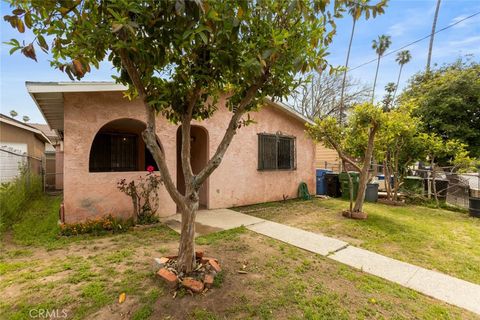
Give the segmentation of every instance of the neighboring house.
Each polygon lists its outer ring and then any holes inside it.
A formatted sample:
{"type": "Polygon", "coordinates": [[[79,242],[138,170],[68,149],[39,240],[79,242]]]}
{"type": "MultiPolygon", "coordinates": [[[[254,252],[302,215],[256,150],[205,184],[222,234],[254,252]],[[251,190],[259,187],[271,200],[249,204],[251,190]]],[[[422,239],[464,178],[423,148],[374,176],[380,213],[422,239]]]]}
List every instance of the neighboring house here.
{"type": "Polygon", "coordinates": [[[45,143],[45,183],[46,189],[51,189],[59,190],[63,189],[63,143],[57,133],[53,130],[47,124],[43,124],[31,123],[30,125],[42,131],[49,139],[51,143],[45,143]]]}
{"type": "Polygon", "coordinates": [[[316,151],[316,159],[315,163],[317,168],[322,169],[327,169],[331,170],[335,172],[339,172],[340,160],[337,152],[333,149],[328,148],[321,144],[317,144],[316,151]]]}
{"type": "MultiPolygon", "coordinates": [[[[121,179],[133,180],[145,175],[147,166],[155,164],[141,137],[141,133],[146,127],[143,105],[138,100],[130,101],[123,97],[124,86],[111,83],[49,83],[27,82],[27,89],[41,111],[50,127],[63,139],[64,153],[64,202],[65,222],[70,223],[110,214],[123,217],[129,217],[133,211],[130,198],[117,190],[117,182],[121,179]]],[[[266,100],[261,111],[250,113],[255,123],[239,129],[223,159],[222,164],[209,178],[200,191],[200,203],[203,208],[221,208],[280,200],[285,196],[296,198],[299,182],[306,182],[311,193],[315,193],[315,145],[305,134],[305,123],[309,120],[282,104],[266,100]]],[[[195,173],[202,168],[215,151],[224,133],[231,114],[222,101],[218,110],[211,119],[194,123],[191,131],[192,151],[192,167],[195,173]]],[[[171,175],[180,191],[184,190],[182,171],[179,162],[181,136],[178,125],[173,125],[162,117],[157,117],[157,135],[162,141],[171,175]]],[[[159,192],[160,202],[159,215],[164,216],[175,214],[178,209],[163,186],[159,192]]]]}
{"type": "Polygon", "coordinates": [[[45,160],[45,145],[50,143],[48,137],[41,131],[25,123],[23,123],[0,113],[0,182],[8,182],[15,178],[19,173],[22,167],[27,168],[32,172],[36,174],[42,174],[45,160]]]}

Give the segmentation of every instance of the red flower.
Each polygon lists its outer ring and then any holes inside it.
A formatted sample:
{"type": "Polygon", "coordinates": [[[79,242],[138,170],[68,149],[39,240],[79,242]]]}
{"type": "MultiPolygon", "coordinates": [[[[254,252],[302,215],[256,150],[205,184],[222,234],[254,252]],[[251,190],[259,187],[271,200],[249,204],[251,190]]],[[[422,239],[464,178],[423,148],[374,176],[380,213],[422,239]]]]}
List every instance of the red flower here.
{"type": "Polygon", "coordinates": [[[147,171],[151,173],[152,172],[154,171],[154,167],[152,166],[148,166],[146,169],[147,171]]]}

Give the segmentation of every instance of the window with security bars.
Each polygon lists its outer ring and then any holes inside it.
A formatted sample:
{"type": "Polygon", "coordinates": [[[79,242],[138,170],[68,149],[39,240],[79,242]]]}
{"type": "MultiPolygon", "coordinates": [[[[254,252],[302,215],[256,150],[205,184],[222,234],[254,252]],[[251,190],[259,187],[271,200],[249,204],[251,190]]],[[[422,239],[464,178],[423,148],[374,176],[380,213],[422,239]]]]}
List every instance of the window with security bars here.
{"type": "Polygon", "coordinates": [[[137,136],[130,134],[104,133],[100,133],[95,137],[90,155],[90,171],[93,172],[132,171],[137,171],[138,167],[137,156],[137,136]]]}
{"type": "Polygon", "coordinates": [[[258,170],[292,170],[296,169],[296,154],[295,137],[283,136],[284,135],[262,134],[258,134],[258,170]]]}

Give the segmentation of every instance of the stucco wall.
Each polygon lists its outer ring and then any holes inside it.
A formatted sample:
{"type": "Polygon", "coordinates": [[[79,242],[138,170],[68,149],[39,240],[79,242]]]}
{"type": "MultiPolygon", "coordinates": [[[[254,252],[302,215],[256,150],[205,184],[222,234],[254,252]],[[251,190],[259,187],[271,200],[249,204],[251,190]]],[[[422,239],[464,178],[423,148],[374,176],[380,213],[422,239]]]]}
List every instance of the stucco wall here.
{"type": "MultiPolygon", "coordinates": [[[[296,197],[298,184],[302,181],[307,182],[310,192],[314,193],[314,177],[315,145],[305,136],[303,124],[289,115],[270,106],[265,106],[261,111],[250,114],[257,123],[238,130],[220,166],[209,179],[207,191],[209,208],[218,208],[236,206],[268,201],[281,200],[285,194],[292,198],[296,197]],[[297,149],[297,169],[292,171],[257,171],[258,142],[257,133],[275,133],[279,131],[296,137],[297,149]]],[[[64,164],[64,194],[66,222],[73,222],[109,214],[126,217],[132,213],[132,206],[129,198],[118,191],[116,187],[117,181],[123,178],[129,180],[138,178],[146,172],[90,173],[88,169],[90,148],[95,135],[102,126],[115,119],[130,118],[144,121],[143,106],[137,101],[129,102],[118,92],[104,92],[100,93],[65,93],[64,98],[65,113],[64,164]]],[[[177,126],[171,124],[159,117],[157,121],[157,134],[163,144],[171,176],[175,180],[177,167],[176,138],[177,126]]],[[[209,157],[213,155],[222,137],[231,114],[226,108],[220,107],[212,118],[197,124],[207,128],[209,140],[209,157]]],[[[167,216],[176,213],[176,207],[163,186],[160,191],[160,204],[159,215],[167,216]]]]}

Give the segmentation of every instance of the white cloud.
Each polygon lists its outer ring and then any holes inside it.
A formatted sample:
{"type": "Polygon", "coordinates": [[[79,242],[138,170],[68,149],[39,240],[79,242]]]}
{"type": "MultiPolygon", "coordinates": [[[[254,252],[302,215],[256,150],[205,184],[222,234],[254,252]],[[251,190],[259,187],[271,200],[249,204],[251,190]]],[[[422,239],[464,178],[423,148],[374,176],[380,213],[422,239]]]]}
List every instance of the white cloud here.
{"type": "MultiPolygon", "coordinates": [[[[478,26],[480,22],[480,15],[478,15],[471,18],[461,22],[452,27],[455,29],[466,28],[472,26],[477,29],[479,28],[478,26]]],[[[450,22],[449,25],[456,23],[470,16],[472,14],[463,14],[453,18],[450,22]]]]}

